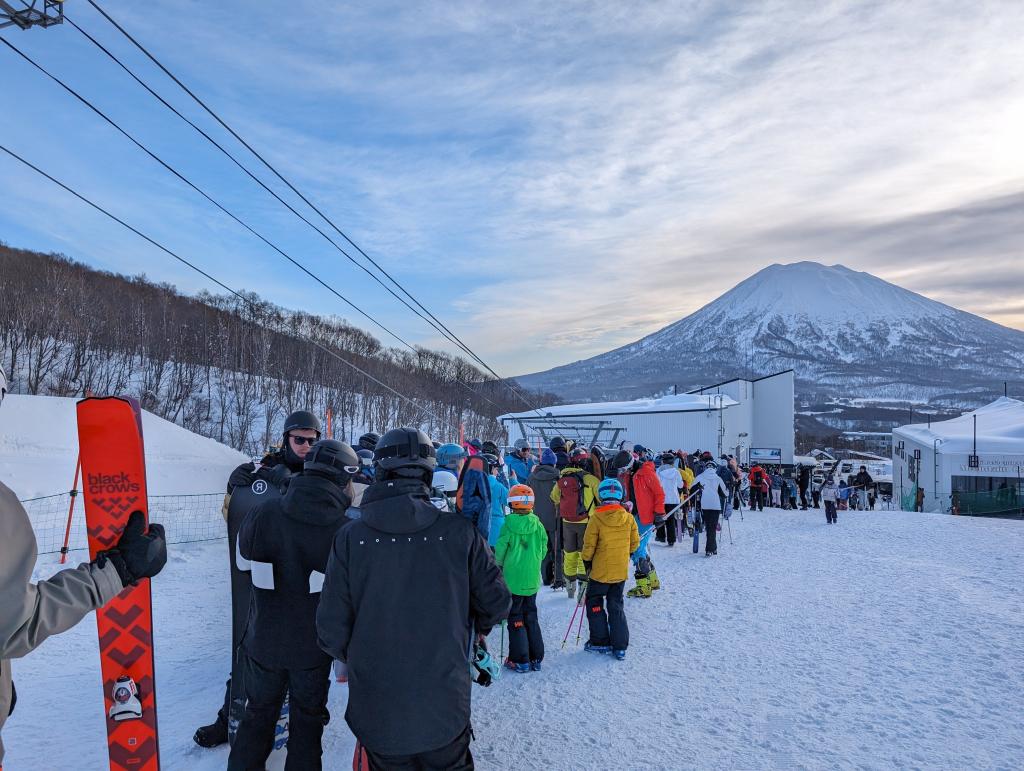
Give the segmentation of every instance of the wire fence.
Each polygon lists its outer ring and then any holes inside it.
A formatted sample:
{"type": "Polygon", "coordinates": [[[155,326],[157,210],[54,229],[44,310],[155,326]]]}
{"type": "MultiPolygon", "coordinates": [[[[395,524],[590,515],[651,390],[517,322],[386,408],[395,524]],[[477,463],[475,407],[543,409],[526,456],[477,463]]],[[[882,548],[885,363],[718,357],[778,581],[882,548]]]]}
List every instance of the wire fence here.
{"type": "MultiPolygon", "coordinates": [[[[175,544],[214,540],[226,537],[225,523],[221,511],[224,498],[224,493],[156,496],[148,496],[150,520],[164,525],[168,543],[175,544]]],[[[76,491],[41,497],[20,501],[27,512],[35,534],[40,554],[59,553],[62,549],[67,531],[69,550],[88,548],[82,494],[76,491]],[[68,525],[69,511],[73,497],[75,498],[69,530],[68,525]]]]}

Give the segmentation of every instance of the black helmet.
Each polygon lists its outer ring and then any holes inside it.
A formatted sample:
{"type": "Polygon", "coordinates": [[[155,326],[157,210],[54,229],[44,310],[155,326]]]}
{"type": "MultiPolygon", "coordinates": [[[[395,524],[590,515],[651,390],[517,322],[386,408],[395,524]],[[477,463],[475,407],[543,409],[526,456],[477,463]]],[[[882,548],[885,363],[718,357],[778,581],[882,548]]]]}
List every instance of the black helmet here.
{"type": "Polygon", "coordinates": [[[499,458],[496,454],[488,452],[484,452],[479,455],[487,462],[490,472],[490,470],[499,466],[500,462],[499,458]]]}
{"type": "Polygon", "coordinates": [[[302,429],[310,429],[316,431],[319,436],[322,430],[319,419],[311,412],[304,410],[299,410],[293,412],[286,417],[284,424],[283,433],[286,434],[293,430],[302,429]]]}
{"type": "Polygon", "coordinates": [[[378,442],[374,451],[375,465],[383,471],[392,471],[405,468],[420,469],[432,472],[436,465],[436,452],[429,437],[423,431],[412,428],[398,428],[387,431],[378,442]]]}
{"type": "Polygon", "coordinates": [[[490,454],[496,457],[500,455],[500,451],[497,444],[491,440],[487,440],[482,443],[481,451],[485,454],[490,454]]]}
{"type": "Polygon", "coordinates": [[[334,478],[340,484],[346,484],[359,470],[359,457],[349,444],[331,439],[321,439],[312,445],[304,460],[303,470],[324,473],[334,478]]]}
{"type": "Polygon", "coordinates": [[[634,460],[633,454],[627,450],[623,449],[618,451],[612,460],[611,467],[615,469],[621,469],[630,466],[634,460]]]}
{"type": "Polygon", "coordinates": [[[365,450],[374,451],[378,442],[380,441],[380,436],[373,432],[367,432],[358,438],[358,447],[365,450]]]}
{"type": "Polygon", "coordinates": [[[555,452],[566,452],[566,443],[565,439],[559,436],[554,436],[549,443],[549,448],[555,452]]]}

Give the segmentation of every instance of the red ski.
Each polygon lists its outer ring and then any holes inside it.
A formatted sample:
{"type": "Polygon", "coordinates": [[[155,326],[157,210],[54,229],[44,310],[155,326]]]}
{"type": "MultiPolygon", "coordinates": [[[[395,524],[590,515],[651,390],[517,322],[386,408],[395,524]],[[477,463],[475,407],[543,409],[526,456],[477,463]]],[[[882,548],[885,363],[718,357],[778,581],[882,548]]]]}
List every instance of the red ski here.
{"type": "MultiPolygon", "coordinates": [[[[159,771],[159,762],[153,645],[153,627],[150,580],[142,578],[135,587],[130,586],[97,613],[97,620],[111,771],[159,771]]],[[[115,545],[131,513],[138,509],[149,521],[140,407],[135,400],[108,397],[85,399],[77,403],[77,412],[84,501],[90,557],[115,545]]]]}

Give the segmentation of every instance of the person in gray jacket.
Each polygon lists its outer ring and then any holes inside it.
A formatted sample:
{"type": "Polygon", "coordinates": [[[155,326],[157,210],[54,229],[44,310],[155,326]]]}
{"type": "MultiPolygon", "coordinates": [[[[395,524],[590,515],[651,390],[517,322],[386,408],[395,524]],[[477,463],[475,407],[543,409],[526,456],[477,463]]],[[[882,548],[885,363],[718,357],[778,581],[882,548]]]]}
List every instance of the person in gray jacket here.
{"type": "Polygon", "coordinates": [[[558,591],[565,588],[562,560],[560,530],[557,508],[550,497],[552,488],[557,484],[559,472],[556,466],[555,452],[545,447],[541,457],[541,462],[533,467],[526,483],[535,493],[535,505],[534,512],[541,521],[547,533],[548,541],[548,549],[541,566],[541,574],[544,584],[558,591]]]}
{"type": "MultiPolygon", "coordinates": [[[[62,570],[46,581],[32,584],[31,579],[37,556],[37,545],[27,513],[11,490],[0,482],[0,729],[14,710],[16,699],[10,660],[24,656],[36,648],[48,637],[73,627],[91,611],[101,607],[119,594],[126,585],[141,578],[155,576],[166,562],[166,546],[162,526],[151,523],[147,534],[140,514],[133,514],[120,540],[114,548],[98,554],[96,560],[71,569],[62,570]]],[[[6,373],[0,367],[0,405],[7,391],[6,373]]],[[[4,747],[0,736],[0,765],[3,761],[4,747]]]]}

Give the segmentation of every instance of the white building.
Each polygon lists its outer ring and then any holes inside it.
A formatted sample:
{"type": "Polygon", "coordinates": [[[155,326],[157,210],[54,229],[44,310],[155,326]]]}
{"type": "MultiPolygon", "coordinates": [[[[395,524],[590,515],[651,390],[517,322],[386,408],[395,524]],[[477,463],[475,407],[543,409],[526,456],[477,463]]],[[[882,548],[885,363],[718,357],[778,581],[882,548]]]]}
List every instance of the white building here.
{"type": "Polygon", "coordinates": [[[894,499],[902,493],[902,509],[913,510],[919,490],[923,491],[923,512],[949,512],[955,507],[960,513],[1007,514],[1019,511],[1024,493],[1024,401],[1003,397],[990,404],[950,420],[935,423],[903,426],[893,430],[893,469],[894,499]]]}
{"type": "Polygon", "coordinates": [[[558,435],[578,441],[589,447],[598,444],[608,447],[615,446],[624,440],[654,449],[712,450],[715,454],[735,454],[745,463],[752,454],[766,462],[792,464],[794,451],[794,378],[792,370],[753,380],[737,379],[684,394],[622,402],[558,405],[525,412],[503,415],[499,419],[507,430],[510,442],[525,437],[534,446],[545,446],[551,437],[558,435]]]}

